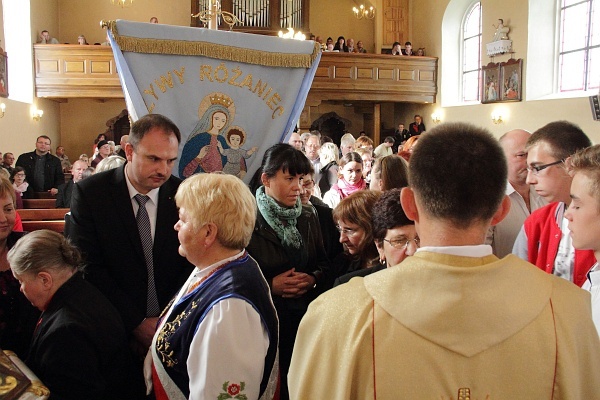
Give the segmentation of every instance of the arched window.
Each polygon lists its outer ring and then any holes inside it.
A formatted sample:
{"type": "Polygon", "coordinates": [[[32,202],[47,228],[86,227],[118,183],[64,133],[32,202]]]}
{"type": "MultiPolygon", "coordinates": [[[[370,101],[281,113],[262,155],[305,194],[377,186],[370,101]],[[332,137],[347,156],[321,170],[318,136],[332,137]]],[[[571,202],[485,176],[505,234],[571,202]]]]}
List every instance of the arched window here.
{"type": "Polygon", "coordinates": [[[558,87],[559,92],[585,91],[600,88],[600,17],[598,7],[599,0],[560,0],[560,35],[558,64],[559,68],[558,87]]]}
{"type": "Polygon", "coordinates": [[[468,10],[465,16],[462,28],[462,102],[470,102],[479,101],[480,97],[480,84],[481,52],[482,28],[481,19],[481,3],[476,1],[468,10]]]}

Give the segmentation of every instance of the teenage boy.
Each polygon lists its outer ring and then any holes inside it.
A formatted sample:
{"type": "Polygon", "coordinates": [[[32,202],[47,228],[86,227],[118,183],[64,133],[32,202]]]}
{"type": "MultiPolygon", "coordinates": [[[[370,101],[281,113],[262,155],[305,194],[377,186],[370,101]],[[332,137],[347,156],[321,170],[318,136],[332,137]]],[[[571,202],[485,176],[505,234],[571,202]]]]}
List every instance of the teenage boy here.
{"type": "MultiPolygon", "coordinates": [[[[570,192],[571,202],[569,208],[565,213],[565,217],[569,222],[568,226],[574,248],[581,250],[592,250],[596,260],[600,260],[600,145],[596,145],[576,153],[570,161],[571,171],[573,178],[570,192]]],[[[587,279],[582,287],[592,293],[592,314],[597,329],[600,334],[600,267],[597,261],[587,274],[587,279]]]]}

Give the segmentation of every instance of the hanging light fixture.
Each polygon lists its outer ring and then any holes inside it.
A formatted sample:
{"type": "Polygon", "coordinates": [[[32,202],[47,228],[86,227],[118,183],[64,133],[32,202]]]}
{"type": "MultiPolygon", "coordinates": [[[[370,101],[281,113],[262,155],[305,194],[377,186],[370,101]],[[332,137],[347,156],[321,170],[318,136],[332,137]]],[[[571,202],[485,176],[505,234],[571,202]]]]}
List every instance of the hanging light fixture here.
{"type": "Polygon", "coordinates": [[[122,8],[128,7],[132,5],[134,0],[111,0],[111,4],[120,6],[122,8]]]}
{"type": "Polygon", "coordinates": [[[372,5],[367,9],[364,5],[360,4],[359,8],[355,7],[353,7],[353,12],[356,18],[360,20],[361,19],[365,18],[366,19],[373,19],[375,15],[375,9],[372,5]]]}
{"type": "Polygon", "coordinates": [[[208,4],[206,9],[196,14],[190,15],[194,18],[198,18],[206,27],[207,25],[209,29],[217,29],[217,22],[216,24],[217,17],[221,17],[226,24],[229,25],[229,30],[231,31],[234,24],[242,22],[235,15],[221,9],[221,4],[219,0],[209,0],[208,4]]]}

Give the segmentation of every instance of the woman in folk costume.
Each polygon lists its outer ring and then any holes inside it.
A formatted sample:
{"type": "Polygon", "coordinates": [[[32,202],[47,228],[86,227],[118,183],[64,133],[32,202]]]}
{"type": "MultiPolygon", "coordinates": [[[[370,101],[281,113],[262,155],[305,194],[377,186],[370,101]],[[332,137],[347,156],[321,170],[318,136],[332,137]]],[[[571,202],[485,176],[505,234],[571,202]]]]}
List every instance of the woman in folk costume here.
{"type": "Polygon", "coordinates": [[[298,326],[311,301],[319,295],[327,281],[324,276],[328,273],[329,264],[325,251],[318,217],[311,206],[303,206],[300,198],[305,176],[312,171],[312,166],[308,158],[300,151],[288,144],[276,144],[266,151],[262,162],[261,185],[256,191],[256,198],[258,210],[254,231],[247,249],[250,254],[258,263],[269,283],[278,315],[280,324],[281,398],[287,400],[287,373],[298,326]]]}
{"type": "Polygon", "coordinates": [[[175,226],[180,243],[179,253],[189,260],[196,268],[161,317],[144,367],[148,390],[153,389],[156,399],[214,399],[221,398],[272,399],[276,396],[278,381],[278,322],[269,287],[256,262],[245,249],[252,235],[256,216],[256,202],[249,190],[238,177],[220,174],[197,174],[187,179],[181,184],[175,197],[179,212],[179,220],[175,226]]]}
{"type": "Polygon", "coordinates": [[[332,208],[334,208],[339,204],[341,200],[347,197],[351,194],[357,191],[366,189],[367,185],[363,175],[363,161],[361,156],[355,152],[349,152],[340,159],[338,170],[339,179],[337,183],[333,185],[329,191],[323,195],[323,201],[332,208]]]}

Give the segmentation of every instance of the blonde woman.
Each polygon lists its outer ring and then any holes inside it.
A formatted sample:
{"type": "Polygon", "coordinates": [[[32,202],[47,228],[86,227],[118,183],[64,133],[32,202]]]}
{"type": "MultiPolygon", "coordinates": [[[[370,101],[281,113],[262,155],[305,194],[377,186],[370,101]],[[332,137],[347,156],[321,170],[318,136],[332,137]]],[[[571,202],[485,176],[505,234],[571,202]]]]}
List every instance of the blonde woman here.
{"type": "Polygon", "coordinates": [[[320,171],[321,177],[319,181],[319,194],[317,197],[321,198],[321,194],[324,194],[330,190],[331,186],[337,182],[338,175],[339,150],[337,145],[331,142],[327,142],[322,145],[319,154],[322,167],[320,171]]]}

